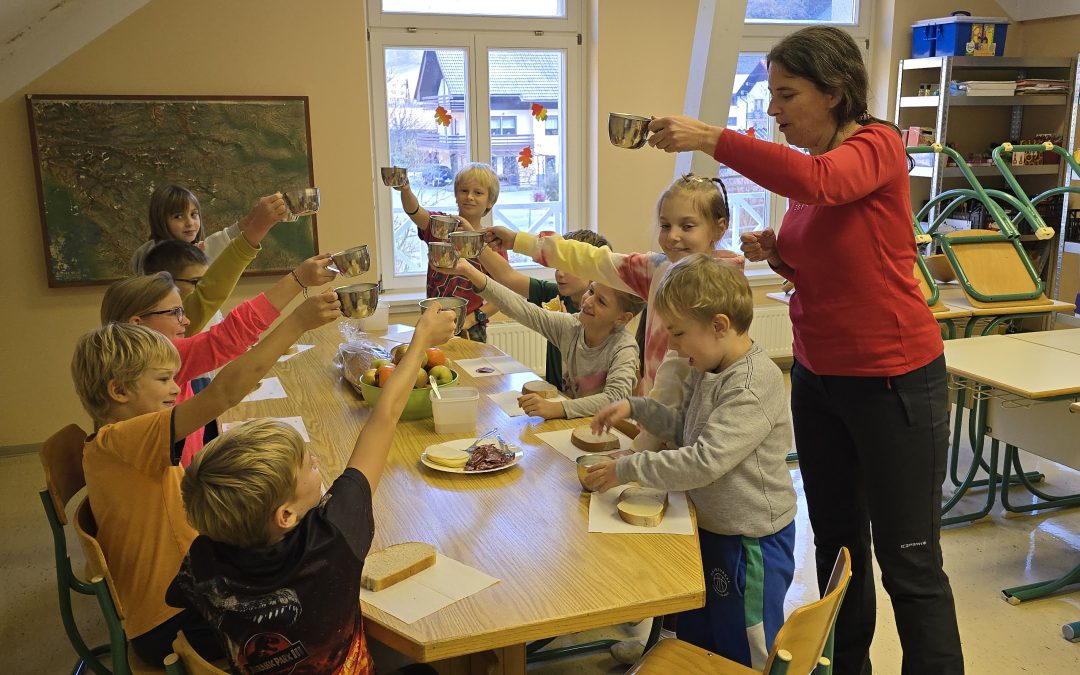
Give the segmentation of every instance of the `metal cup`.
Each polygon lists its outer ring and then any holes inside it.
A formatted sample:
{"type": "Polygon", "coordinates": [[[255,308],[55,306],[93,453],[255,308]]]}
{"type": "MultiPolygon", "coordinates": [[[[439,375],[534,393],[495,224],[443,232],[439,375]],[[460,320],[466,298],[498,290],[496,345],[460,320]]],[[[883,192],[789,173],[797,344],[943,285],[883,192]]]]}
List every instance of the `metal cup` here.
{"type": "Polygon", "coordinates": [[[375,283],[361,283],[352,285],[339,287],[333,290],[337,294],[342,314],[350,318],[365,318],[373,314],[378,304],[379,285],[375,283]]]}
{"type": "Polygon", "coordinates": [[[484,236],[483,232],[473,231],[460,231],[450,233],[449,238],[455,249],[460,257],[469,258],[475,258],[479,256],[484,248],[484,236]]]}
{"type": "Polygon", "coordinates": [[[445,241],[451,233],[455,232],[459,225],[458,219],[452,216],[440,215],[431,215],[429,218],[429,230],[433,236],[445,241]]]}
{"type": "Polygon", "coordinates": [[[462,329],[466,314],[467,301],[465,299],[456,297],[436,297],[434,298],[428,298],[419,302],[422,312],[427,310],[434,302],[438,302],[440,306],[441,310],[451,310],[455,312],[457,318],[455,334],[459,333],[462,329]]]}
{"type": "Polygon", "coordinates": [[[600,455],[592,454],[579,456],[576,461],[577,469],[577,475],[583,491],[586,492],[595,492],[586,486],[585,479],[588,467],[604,461],[608,461],[612,458],[607,455],[600,455]]]}
{"type": "Polygon", "coordinates": [[[429,261],[432,267],[445,268],[453,268],[458,261],[459,257],[452,244],[447,242],[433,242],[428,244],[428,253],[429,261]]]}
{"type": "Polygon", "coordinates": [[[650,118],[622,113],[609,113],[608,133],[610,142],[617,147],[629,149],[637,149],[646,144],[650,118]]]}
{"type": "Polygon", "coordinates": [[[319,188],[302,188],[283,192],[283,197],[289,212],[289,216],[284,220],[288,222],[296,221],[300,217],[313,214],[319,210],[320,202],[319,188]]]}
{"type": "Polygon", "coordinates": [[[380,171],[383,184],[389,187],[401,187],[408,183],[407,169],[403,167],[381,167],[380,171]]]}
{"type": "Polygon", "coordinates": [[[370,257],[367,245],[361,245],[330,255],[333,263],[326,268],[343,276],[356,276],[370,269],[370,257]]]}

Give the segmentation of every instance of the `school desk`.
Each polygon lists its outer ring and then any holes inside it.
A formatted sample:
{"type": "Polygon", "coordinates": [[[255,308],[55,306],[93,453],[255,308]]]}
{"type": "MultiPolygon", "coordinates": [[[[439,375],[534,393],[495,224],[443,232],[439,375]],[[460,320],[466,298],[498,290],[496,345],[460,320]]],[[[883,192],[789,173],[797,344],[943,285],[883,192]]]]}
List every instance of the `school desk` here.
{"type": "Polygon", "coordinates": [[[939,284],[940,298],[950,311],[960,311],[969,312],[964,331],[964,337],[972,337],[980,320],[987,320],[981,331],[981,335],[989,335],[998,325],[1017,319],[1049,316],[1055,313],[1071,313],[1076,309],[1074,304],[1057,300],[1051,300],[1046,304],[1041,305],[1001,303],[991,307],[975,307],[970,303],[957,283],[939,284]]]}
{"type": "MultiPolygon", "coordinates": [[[[496,673],[525,674],[526,642],[701,607],[704,602],[704,583],[697,537],[659,534],[588,534],[588,497],[581,492],[574,464],[536,439],[535,433],[575,427],[589,420],[542,420],[528,416],[508,417],[485,394],[518,389],[534,374],[497,375],[474,378],[461,374],[459,385],[475,386],[480,392],[478,432],[497,426],[508,442],[525,449],[519,465],[490,475],[461,475],[436,472],[420,464],[419,455],[430,444],[469,435],[438,436],[430,418],[399,423],[385,472],[374,499],[376,529],[372,551],[407,540],[432,542],[439,552],[501,580],[496,584],[409,625],[372,607],[363,607],[367,633],[418,661],[433,662],[442,673],[470,672],[486,659],[498,658],[496,673]]],[[[342,340],[338,322],[310,332],[298,342],[315,346],[276,365],[270,374],[280,378],[289,397],[241,404],[224,416],[228,422],[259,416],[303,416],[326,486],[341,473],[369,411],[331,363],[342,340]]],[[[503,354],[490,345],[454,338],[444,348],[451,360],[503,354]]],[[[389,337],[377,341],[391,346],[395,328],[391,325],[389,337]]]]}
{"type": "MultiPolygon", "coordinates": [[[[1025,474],[1019,463],[1019,449],[1080,470],[1080,416],[1069,414],[1070,408],[1080,396],[1080,330],[1068,330],[1003,336],[996,335],[945,342],[945,354],[948,372],[975,397],[970,415],[973,455],[971,468],[964,482],[944,508],[948,510],[967,491],[980,465],[988,471],[986,504],[978,513],[943,519],[943,524],[978,519],[989,513],[999,487],[1001,505],[1011,513],[1026,513],[1034,510],[1080,505],[1080,494],[1062,496],[1050,495],[1035,487],[1025,474]],[[1038,499],[1034,504],[1015,505],[1010,502],[1007,486],[1019,483],[1038,499]],[[984,461],[984,438],[991,437],[989,458],[984,461]],[[999,442],[1005,444],[1004,456],[999,466],[998,457],[999,442]]],[[[1080,580],[1080,564],[1058,579],[1002,590],[1011,604],[1045,595],[1080,580]]],[[[957,407],[957,419],[962,415],[962,400],[957,407]]]]}

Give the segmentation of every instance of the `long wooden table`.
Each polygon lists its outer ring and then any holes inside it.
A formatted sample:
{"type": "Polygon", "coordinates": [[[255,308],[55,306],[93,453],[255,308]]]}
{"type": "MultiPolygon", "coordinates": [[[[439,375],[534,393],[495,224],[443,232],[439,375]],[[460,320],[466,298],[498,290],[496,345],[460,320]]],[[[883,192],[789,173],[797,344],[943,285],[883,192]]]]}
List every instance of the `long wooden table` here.
{"type": "MultiPolygon", "coordinates": [[[[525,449],[521,463],[505,471],[481,475],[457,475],[430,470],[419,462],[420,453],[431,444],[468,435],[437,436],[431,419],[401,422],[374,502],[376,530],[372,551],[403,541],[427,541],[442,553],[500,579],[497,584],[409,625],[372,607],[363,607],[368,634],[418,661],[433,662],[442,673],[487,672],[486,665],[497,659],[496,673],[525,673],[525,643],[533,640],[701,607],[704,602],[704,582],[697,536],[650,534],[588,534],[588,497],[581,492],[574,464],[538,440],[534,433],[575,427],[588,420],[542,420],[526,416],[508,417],[485,394],[519,389],[524,382],[539,377],[533,374],[497,375],[474,379],[462,374],[458,385],[474,386],[481,392],[478,432],[497,426],[507,441],[525,449]]],[[[336,323],[308,333],[300,342],[315,347],[276,365],[270,374],[280,378],[289,398],[243,403],[223,417],[224,421],[300,415],[305,422],[327,486],[341,473],[370,410],[330,363],[343,339],[336,323]]],[[[490,345],[454,338],[444,348],[451,360],[503,354],[490,345]]]]}

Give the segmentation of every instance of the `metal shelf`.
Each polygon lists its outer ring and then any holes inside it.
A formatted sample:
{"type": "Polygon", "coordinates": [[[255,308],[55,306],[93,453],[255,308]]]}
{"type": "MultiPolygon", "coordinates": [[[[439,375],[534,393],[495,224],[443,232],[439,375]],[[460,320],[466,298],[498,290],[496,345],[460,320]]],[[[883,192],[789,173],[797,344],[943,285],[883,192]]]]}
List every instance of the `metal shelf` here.
{"type": "MultiPolygon", "coordinates": [[[[948,96],[948,102],[951,107],[1000,106],[1064,106],[1067,101],[1066,95],[1046,94],[1038,94],[1034,95],[1010,96],[948,96]]],[[[940,103],[940,96],[903,96],[900,101],[900,108],[937,108],[940,103]]]]}
{"type": "Polygon", "coordinates": [[[950,57],[945,56],[911,59],[902,59],[902,70],[915,70],[940,68],[946,59],[951,59],[952,68],[970,68],[988,70],[1009,70],[1038,68],[1039,69],[1071,69],[1071,59],[1067,58],[982,57],[956,56],[950,57]]]}

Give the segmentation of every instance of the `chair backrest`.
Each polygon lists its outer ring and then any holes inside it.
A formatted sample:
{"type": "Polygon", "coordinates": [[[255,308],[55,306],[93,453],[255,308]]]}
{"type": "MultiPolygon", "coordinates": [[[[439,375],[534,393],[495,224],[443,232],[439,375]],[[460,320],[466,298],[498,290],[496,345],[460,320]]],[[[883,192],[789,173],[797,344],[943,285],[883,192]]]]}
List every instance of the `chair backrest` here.
{"type": "Polygon", "coordinates": [[[228,671],[222,670],[202,657],[188,642],[184,634],[181,630],[172,644],[174,653],[165,659],[166,673],[181,672],[190,675],[228,675],[228,671]],[[170,662],[172,656],[176,657],[183,670],[169,670],[177,661],[170,662]]]}
{"type": "Polygon", "coordinates": [[[65,509],[67,504],[75,494],[85,486],[85,479],[82,465],[83,451],[86,434],[78,425],[70,424],[51,436],[43,445],[39,453],[45,474],[46,488],[50,494],[57,517],[62,525],[68,524],[65,509]]]}
{"type": "Polygon", "coordinates": [[[851,558],[847,547],[842,547],[839,552],[824,596],[819,600],[796,609],[787,619],[777,634],[764,671],[768,673],[780,651],[789,652],[792,658],[788,671],[793,674],[807,674],[812,672],[818,664],[833,626],[851,576],[851,558]]]}
{"type": "Polygon", "coordinates": [[[123,607],[117,594],[115,584],[110,572],[102,549],[96,538],[97,532],[97,525],[93,515],[88,497],[84,497],[76,509],[74,527],[85,554],[88,572],[92,578],[100,577],[105,580],[109,589],[113,604],[113,608],[121,622],[124,618],[123,607]]]}

